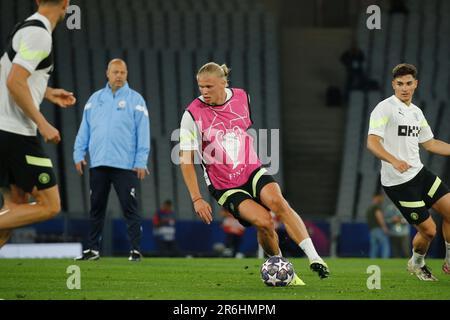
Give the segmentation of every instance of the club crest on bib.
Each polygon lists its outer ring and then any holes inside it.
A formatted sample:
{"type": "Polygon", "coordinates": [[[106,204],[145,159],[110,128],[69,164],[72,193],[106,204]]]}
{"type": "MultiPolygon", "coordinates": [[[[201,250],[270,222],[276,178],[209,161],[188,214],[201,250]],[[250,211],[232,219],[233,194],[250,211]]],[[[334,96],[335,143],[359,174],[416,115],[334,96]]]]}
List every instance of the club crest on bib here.
{"type": "Polygon", "coordinates": [[[233,170],[240,164],[239,154],[240,155],[241,144],[241,140],[242,133],[240,127],[234,127],[232,131],[228,131],[225,135],[223,130],[217,131],[216,138],[220,143],[227,156],[229,157],[233,164],[233,170]]]}

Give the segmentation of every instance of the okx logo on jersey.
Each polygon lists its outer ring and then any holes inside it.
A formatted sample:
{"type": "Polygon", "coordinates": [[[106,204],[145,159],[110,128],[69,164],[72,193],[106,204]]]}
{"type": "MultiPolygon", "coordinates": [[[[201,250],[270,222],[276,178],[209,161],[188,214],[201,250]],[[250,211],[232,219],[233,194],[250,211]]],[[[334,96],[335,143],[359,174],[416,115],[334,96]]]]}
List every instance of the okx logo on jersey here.
{"type": "Polygon", "coordinates": [[[399,136],[418,137],[420,132],[420,127],[418,126],[410,126],[404,125],[398,127],[398,136],[399,136]]]}

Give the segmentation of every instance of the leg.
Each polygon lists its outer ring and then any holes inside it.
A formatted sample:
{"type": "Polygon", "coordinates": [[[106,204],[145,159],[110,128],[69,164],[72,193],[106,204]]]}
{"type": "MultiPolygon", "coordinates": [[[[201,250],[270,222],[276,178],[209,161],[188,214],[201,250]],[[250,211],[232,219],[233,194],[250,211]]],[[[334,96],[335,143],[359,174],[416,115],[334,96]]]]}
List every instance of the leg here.
{"type": "Polygon", "coordinates": [[[310,237],[309,236],[307,229],[299,215],[292,209],[282,195],[280,187],[277,183],[272,183],[265,186],[262,190],[260,194],[260,198],[263,204],[269,208],[273,212],[280,217],[281,222],[285,225],[287,232],[290,238],[297,244],[310,237]]]}
{"type": "Polygon", "coordinates": [[[381,257],[385,259],[391,258],[390,257],[390,250],[391,252],[389,237],[381,230],[380,236],[381,244],[381,257]]]}
{"type": "Polygon", "coordinates": [[[275,231],[273,222],[270,213],[263,207],[257,203],[253,200],[245,200],[240,204],[238,208],[241,218],[247,221],[256,227],[257,231],[257,235],[258,241],[264,251],[267,255],[272,256],[280,255],[281,252],[278,245],[278,237],[275,231]]]}
{"type": "Polygon", "coordinates": [[[427,281],[438,281],[432,274],[430,270],[425,263],[425,256],[428,250],[430,244],[434,237],[436,233],[436,226],[434,222],[430,216],[425,221],[415,226],[418,232],[417,233],[413,240],[413,254],[412,258],[408,262],[407,269],[411,274],[415,274],[420,280],[427,281]]]}
{"type": "Polygon", "coordinates": [[[371,259],[375,259],[377,257],[378,249],[378,244],[375,232],[375,228],[370,231],[370,243],[369,256],[371,259]]]}
{"type": "Polygon", "coordinates": [[[236,257],[236,255],[240,252],[240,248],[242,241],[242,236],[236,234],[234,238],[234,249],[233,256],[236,257]]]}
{"type": "Polygon", "coordinates": [[[299,245],[308,257],[310,264],[310,268],[314,271],[318,273],[321,279],[326,278],[329,276],[328,266],[324,262],[315,249],[305,225],[300,217],[289,205],[282,195],[280,187],[277,183],[273,182],[268,184],[263,187],[260,193],[260,199],[262,203],[278,216],[284,225],[289,236],[297,245],[299,245]]]}
{"type": "Polygon", "coordinates": [[[221,254],[225,257],[231,257],[232,255],[232,234],[230,233],[225,233],[224,249],[221,254]]]}
{"type": "MultiPolygon", "coordinates": [[[[48,189],[39,190],[35,187],[31,193],[36,202],[31,204],[27,203],[13,202],[17,199],[15,195],[11,194],[12,197],[5,197],[5,210],[0,216],[0,230],[11,229],[17,228],[31,224],[48,220],[56,216],[61,210],[58,186],[55,186],[48,189]]],[[[23,191],[17,191],[19,197],[25,197],[23,191]]],[[[23,201],[26,198],[22,198],[23,201]]]]}
{"type": "Polygon", "coordinates": [[[421,255],[425,255],[427,252],[431,243],[435,236],[436,232],[436,226],[432,218],[430,216],[428,219],[418,225],[415,225],[417,232],[413,240],[413,251],[421,255]]]}
{"type": "Polygon", "coordinates": [[[390,236],[390,241],[392,256],[392,258],[397,258],[401,257],[401,237],[397,236],[390,236]]]}
{"type": "Polygon", "coordinates": [[[142,237],[142,226],[141,228],[142,219],[138,212],[137,189],[139,183],[135,172],[127,170],[115,169],[114,172],[112,181],[120,202],[123,213],[126,220],[128,234],[131,244],[131,250],[135,250],[140,251],[140,245],[142,237]]]}
{"type": "Polygon", "coordinates": [[[5,209],[0,216],[0,230],[8,229],[12,229],[47,220],[52,218],[58,214],[61,209],[59,192],[52,166],[51,160],[46,156],[37,137],[30,137],[3,132],[0,132],[0,144],[3,146],[8,145],[8,152],[2,155],[2,160],[0,164],[0,185],[9,189],[13,185],[10,196],[5,199],[5,209]],[[30,205],[25,197],[26,193],[31,194],[36,202],[30,205]]]}
{"type": "MultiPolygon", "coordinates": [[[[276,183],[271,183],[264,186],[260,194],[260,198],[263,204],[278,216],[284,225],[289,236],[298,246],[304,241],[310,238],[305,225],[300,217],[289,205],[282,195],[279,185],[276,183]]],[[[317,260],[321,258],[315,252],[314,257],[307,256],[312,260],[317,260]]]]}
{"type": "Polygon", "coordinates": [[[410,236],[408,235],[401,237],[401,257],[404,258],[408,257],[409,253],[411,252],[410,245],[410,236]]]}
{"type": "Polygon", "coordinates": [[[386,259],[390,257],[390,245],[388,236],[387,236],[381,228],[376,228],[371,231],[375,234],[376,244],[375,249],[376,247],[375,255],[374,257],[380,256],[381,258],[386,259]]]}
{"type": "Polygon", "coordinates": [[[442,224],[442,231],[445,242],[446,249],[446,253],[445,262],[443,266],[443,271],[448,274],[450,274],[450,193],[448,193],[442,197],[433,205],[433,209],[441,214],[443,219],[442,224]]]}
{"type": "MultiPolygon", "coordinates": [[[[2,194],[4,199],[3,207],[0,211],[0,215],[4,211],[8,210],[7,203],[12,204],[25,204],[29,202],[29,195],[17,187],[12,184],[10,190],[3,190],[2,194]]],[[[8,241],[12,233],[12,229],[7,229],[0,231],[0,248],[8,241]]]]}
{"type": "Polygon", "coordinates": [[[88,248],[99,252],[106,211],[111,184],[109,176],[109,173],[106,168],[94,168],[90,170],[90,187],[91,191],[90,200],[91,209],[89,214],[90,218],[90,230],[88,242],[88,248]]]}
{"type": "Polygon", "coordinates": [[[450,193],[447,193],[447,194],[438,200],[432,207],[434,210],[441,214],[443,219],[442,226],[443,237],[447,243],[450,243],[450,193]]]}

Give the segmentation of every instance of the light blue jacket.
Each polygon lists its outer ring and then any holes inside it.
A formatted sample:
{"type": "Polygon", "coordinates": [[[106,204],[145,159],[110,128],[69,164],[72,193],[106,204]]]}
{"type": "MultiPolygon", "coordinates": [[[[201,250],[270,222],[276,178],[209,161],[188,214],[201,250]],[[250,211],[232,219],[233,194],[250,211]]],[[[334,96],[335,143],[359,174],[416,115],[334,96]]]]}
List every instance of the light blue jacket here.
{"type": "Polygon", "coordinates": [[[75,163],[81,162],[89,151],[91,168],[102,166],[131,170],[135,168],[147,168],[147,163],[150,150],[150,127],[148,111],[144,100],[140,94],[130,88],[127,83],[113,94],[108,83],[105,88],[94,93],[88,101],[85,107],[81,124],[75,141],[73,158],[75,163]]]}

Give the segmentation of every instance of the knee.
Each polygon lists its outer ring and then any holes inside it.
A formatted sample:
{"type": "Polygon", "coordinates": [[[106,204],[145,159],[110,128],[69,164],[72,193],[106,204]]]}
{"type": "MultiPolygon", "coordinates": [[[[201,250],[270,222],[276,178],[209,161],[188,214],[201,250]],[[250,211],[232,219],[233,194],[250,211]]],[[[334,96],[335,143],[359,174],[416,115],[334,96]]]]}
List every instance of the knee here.
{"type": "Polygon", "coordinates": [[[288,211],[289,209],[289,205],[287,201],[280,195],[276,195],[278,196],[275,196],[270,199],[269,208],[278,215],[280,215],[288,211]]]}
{"type": "Polygon", "coordinates": [[[47,219],[51,219],[55,217],[60,213],[61,209],[61,205],[59,202],[55,202],[53,203],[49,203],[45,206],[45,210],[47,215],[47,219]]]}
{"type": "Polygon", "coordinates": [[[274,224],[269,214],[267,217],[261,217],[255,222],[255,226],[258,230],[259,231],[265,233],[270,233],[274,231],[274,224]]]}
{"type": "MultiPolygon", "coordinates": [[[[450,224],[450,212],[445,212],[447,213],[441,216],[443,217],[443,222],[449,224],[450,224]]],[[[448,210],[450,211],[450,209],[448,210]]]]}
{"type": "Polygon", "coordinates": [[[430,227],[423,231],[422,230],[422,235],[430,241],[433,240],[436,235],[436,227],[430,227]]]}
{"type": "Polygon", "coordinates": [[[61,202],[58,189],[55,186],[54,188],[47,190],[42,191],[34,190],[32,194],[36,201],[37,205],[39,205],[41,214],[45,220],[50,219],[58,215],[61,210],[61,202]]]}

